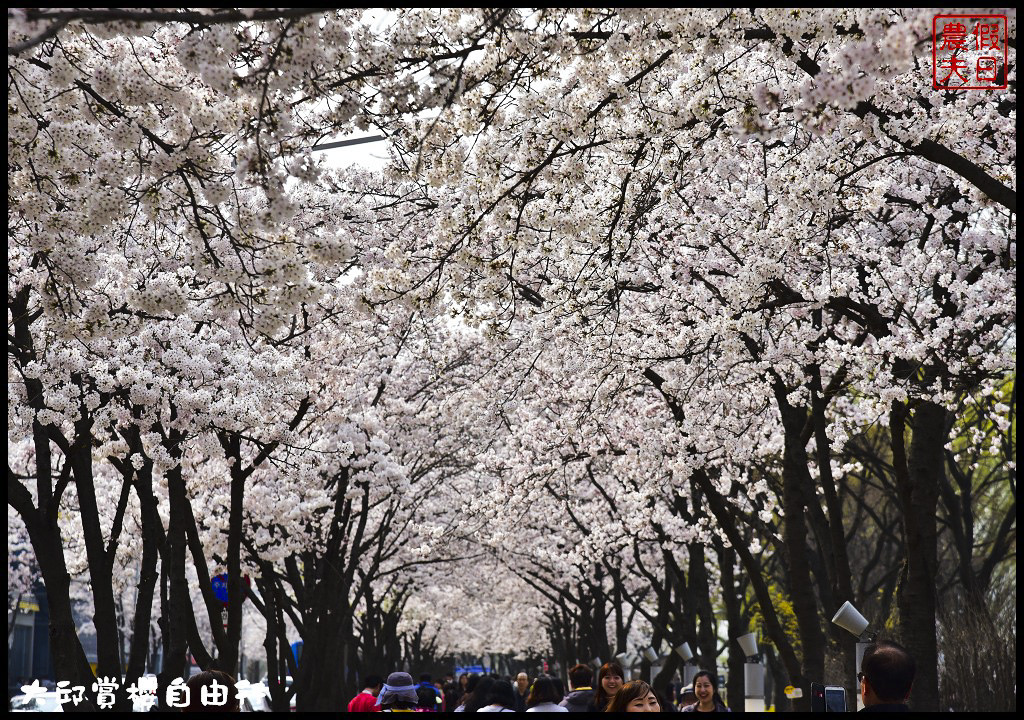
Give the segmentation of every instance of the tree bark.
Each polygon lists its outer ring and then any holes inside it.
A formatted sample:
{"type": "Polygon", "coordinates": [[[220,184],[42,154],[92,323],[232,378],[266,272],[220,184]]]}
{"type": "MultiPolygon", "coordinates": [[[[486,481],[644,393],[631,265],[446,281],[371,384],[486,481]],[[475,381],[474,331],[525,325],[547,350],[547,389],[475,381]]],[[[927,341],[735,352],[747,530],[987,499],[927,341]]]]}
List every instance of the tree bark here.
{"type": "Polygon", "coordinates": [[[730,544],[736,551],[749,578],[764,619],[764,630],[778,649],[792,683],[796,686],[808,688],[804,698],[795,702],[795,709],[799,711],[809,710],[809,684],[815,678],[805,678],[802,673],[802,666],[794,648],[783,628],[774,607],[767,583],[762,575],[762,566],[754,557],[742,537],[723,497],[715,492],[710,480],[702,469],[692,475],[693,483],[703,491],[709,507],[723,530],[730,544]]]}
{"type": "Polygon", "coordinates": [[[22,514],[30,538],[46,591],[49,620],[48,634],[51,658],[57,679],[70,681],[72,686],[85,686],[87,695],[86,700],[77,706],[69,703],[63,710],[88,712],[93,710],[91,687],[94,677],[78,636],[73,617],[70,596],[70,576],[67,571],[61,544],[53,540],[60,537],[56,522],[56,512],[53,513],[52,524],[41,518],[42,511],[28,515],[22,514]]]}
{"type": "Polygon", "coordinates": [[[717,635],[714,623],[714,612],[711,602],[705,555],[702,544],[690,543],[690,563],[689,582],[696,600],[696,614],[699,621],[697,633],[697,655],[702,666],[717,675],[717,635]]]}
{"type": "Polygon", "coordinates": [[[87,408],[81,407],[82,417],[75,425],[75,439],[68,462],[71,462],[78,498],[85,546],[87,554],[93,600],[93,621],[96,633],[97,649],[97,676],[102,677],[114,677],[120,684],[122,671],[120,654],[118,646],[118,627],[112,581],[112,568],[113,558],[105,550],[96,497],[92,461],[92,419],[86,415],[87,408]]]}
{"type": "Polygon", "coordinates": [[[808,457],[802,441],[803,428],[806,422],[806,411],[789,406],[782,389],[777,389],[776,394],[785,432],[782,499],[784,514],[783,534],[788,564],[789,593],[800,632],[802,649],[802,677],[812,680],[824,677],[825,639],[812,579],[804,511],[809,502],[817,502],[816,498],[804,497],[805,478],[800,475],[808,473],[808,457]]]}
{"type": "Polygon", "coordinates": [[[891,419],[894,464],[904,523],[905,567],[897,598],[901,641],[918,664],[911,700],[914,711],[937,711],[939,702],[938,685],[938,655],[936,629],[937,601],[936,579],[937,559],[937,526],[936,513],[939,488],[943,480],[947,414],[943,406],[924,400],[918,405],[910,421],[912,435],[910,449],[906,451],[903,431],[906,425],[906,408],[900,403],[894,403],[891,419]]]}
{"type": "MultiPolygon", "coordinates": [[[[833,583],[832,594],[835,607],[826,607],[826,616],[831,617],[847,599],[852,602],[856,599],[853,592],[852,577],[843,519],[843,510],[831,469],[831,445],[827,433],[827,423],[825,411],[829,398],[822,395],[820,368],[815,367],[812,378],[812,417],[820,482],[825,497],[830,537],[830,548],[832,553],[833,583]]],[[[856,637],[830,623],[829,627],[833,641],[838,645],[844,668],[842,683],[851,697],[855,697],[859,690],[855,685],[856,667],[856,637]]]]}
{"type": "MultiPolygon", "coordinates": [[[[125,482],[132,482],[140,501],[142,532],[142,554],[132,626],[133,630],[125,670],[124,688],[136,683],[145,671],[149,649],[150,629],[156,585],[159,575],[157,568],[158,557],[164,534],[152,488],[152,463],[143,453],[138,431],[126,435],[134,455],[138,453],[143,459],[143,466],[137,471],[127,462],[111,460],[125,478],[125,482]]],[[[132,711],[130,702],[124,706],[124,711],[132,711]]]]}
{"type": "MultiPolygon", "coordinates": [[[[70,478],[71,467],[66,462],[55,485],[51,437],[67,452],[68,443],[53,426],[41,424],[36,418],[32,422],[37,508],[29,491],[9,469],[8,482],[8,501],[25,523],[47,593],[51,657],[57,678],[86,687],[87,700],[77,706],[69,704],[68,711],[92,711],[94,695],[91,690],[93,674],[78,637],[73,617],[70,595],[70,576],[67,569],[58,522],[58,512],[62,496],[70,478]]],[[[31,288],[25,285],[8,302],[14,330],[10,349],[22,366],[36,360],[28,307],[31,288]]],[[[37,413],[45,408],[43,385],[39,379],[26,377],[25,382],[30,405],[37,413]]]]}
{"type": "MultiPolygon", "coordinates": [[[[185,573],[185,515],[184,504],[188,502],[181,467],[177,465],[166,472],[169,498],[169,520],[162,557],[168,585],[167,604],[164,608],[165,623],[162,627],[166,638],[162,670],[158,675],[158,698],[163,708],[166,689],[174,679],[182,676],[186,668],[188,643],[187,638],[188,614],[192,611],[185,573]]],[[[172,440],[169,444],[173,447],[177,444],[172,440]]]]}
{"type": "MultiPolygon", "coordinates": [[[[716,539],[715,545],[720,567],[722,591],[730,637],[734,638],[748,632],[748,625],[742,621],[741,599],[738,595],[735,580],[735,567],[736,553],[734,549],[726,546],[716,539]]],[[[727,662],[728,672],[726,695],[726,702],[729,707],[738,709],[744,705],[745,694],[743,668],[745,659],[737,649],[734,643],[730,643],[727,662]]]]}

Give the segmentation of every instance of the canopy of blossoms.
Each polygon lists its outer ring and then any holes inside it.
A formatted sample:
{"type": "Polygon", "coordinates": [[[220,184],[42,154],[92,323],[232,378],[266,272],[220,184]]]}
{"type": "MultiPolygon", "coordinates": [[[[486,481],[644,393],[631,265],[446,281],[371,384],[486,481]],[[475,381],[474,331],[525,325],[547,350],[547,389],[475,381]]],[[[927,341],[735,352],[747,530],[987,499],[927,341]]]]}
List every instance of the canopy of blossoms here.
{"type": "MultiPolygon", "coordinates": [[[[857,471],[851,440],[890,428],[908,572],[901,608],[935,582],[935,474],[968,398],[996,398],[1015,366],[1015,45],[1001,70],[1009,89],[962,93],[932,86],[932,10],[416,9],[33,9],[8,10],[9,599],[29,591],[38,576],[48,589],[58,675],[81,679],[89,672],[72,620],[73,595],[93,607],[100,673],[141,675],[151,633],[160,631],[164,657],[197,657],[206,666],[237,667],[245,613],[258,613],[270,674],[296,683],[271,682],[275,704],[297,692],[302,709],[334,709],[362,659],[392,662],[427,636],[436,652],[602,654],[635,649],[637,630],[674,645],[696,632],[703,609],[679,608],[675,597],[726,580],[703,552],[735,553],[791,681],[822,676],[827,641],[819,625],[853,589],[844,533],[843,483],[857,471]],[[315,146],[360,132],[384,135],[390,160],[382,171],[330,168],[315,146]],[[786,636],[756,562],[765,546],[783,556],[797,629],[786,636]],[[216,601],[208,579],[225,571],[234,598],[250,577],[252,605],[216,601]],[[298,635],[305,643],[304,662],[285,652],[298,635]]],[[[934,602],[900,627],[925,668],[918,692],[937,696],[934,602]]],[[[1013,411],[1000,401],[991,409],[997,428],[1009,430],[1013,411]]],[[[1003,37],[1015,38],[1016,13],[1007,13],[1003,37]]],[[[704,655],[716,648],[700,619],[704,655]]]]}

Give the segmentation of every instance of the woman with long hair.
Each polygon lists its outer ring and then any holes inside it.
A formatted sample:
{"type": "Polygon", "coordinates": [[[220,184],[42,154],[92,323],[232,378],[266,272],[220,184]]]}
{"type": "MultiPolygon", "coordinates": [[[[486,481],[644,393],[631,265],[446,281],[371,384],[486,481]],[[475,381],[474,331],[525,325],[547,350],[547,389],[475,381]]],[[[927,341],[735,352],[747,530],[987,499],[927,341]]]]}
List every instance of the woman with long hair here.
{"type": "Polygon", "coordinates": [[[718,693],[717,680],[711,672],[703,670],[694,675],[693,687],[697,702],[682,709],[681,712],[731,712],[718,693]]]}
{"type": "Polygon", "coordinates": [[[662,709],[654,692],[650,685],[642,680],[633,680],[622,685],[611,699],[604,711],[609,712],[662,712],[662,709]]]}
{"type": "Polygon", "coordinates": [[[489,691],[486,697],[484,706],[477,709],[477,712],[515,712],[515,703],[514,690],[510,681],[504,680],[495,680],[491,686],[489,691]]]}
{"type": "Polygon", "coordinates": [[[547,676],[540,676],[534,682],[530,689],[526,702],[527,712],[568,712],[567,708],[563,707],[558,704],[562,700],[563,694],[555,680],[547,676]]]}
{"type": "Polygon", "coordinates": [[[492,689],[496,682],[493,678],[486,676],[481,677],[477,685],[467,697],[464,704],[464,712],[469,713],[474,713],[478,711],[486,705],[492,689]]]}
{"type": "Polygon", "coordinates": [[[604,711],[613,696],[624,683],[624,673],[622,668],[618,663],[612,662],[607,662],[599,668],[595,699],[595,705],[598,711],[604,711]]]}
{"type": "MultiPolygon", "coordinates": [[[[466,678],[466,682],[462,683],[461,677],[460,681],[463,691],[459,699],[459,703],[453,712],[466,712],[466,703],[471,700],[473,695],[481,680],[480,674],[472,673],[466,678]]],[[[467,677],[464,673],[462,677],[467,677]]]]}

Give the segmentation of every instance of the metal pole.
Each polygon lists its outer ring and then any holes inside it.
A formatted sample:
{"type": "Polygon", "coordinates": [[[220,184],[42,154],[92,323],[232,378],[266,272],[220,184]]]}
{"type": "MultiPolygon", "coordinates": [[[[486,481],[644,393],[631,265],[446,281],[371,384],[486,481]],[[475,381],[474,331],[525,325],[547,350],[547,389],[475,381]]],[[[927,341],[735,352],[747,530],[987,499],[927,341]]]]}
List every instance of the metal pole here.
{"type": "Polygon", "coordinates": [[[699,670],[698,666],[688,663],[683,666],[683,686],[692,686],[694,681],[694,677],[699,670]]]}
{"type": "Polygon", "coordinates": [[[858,642],[856,645],[856,664],[855,687],[857,712],[864,708],[863,699],[861,692],[859,679],[858,678],[861,672],[862,661],[866,648],[873,643],[867,642],[858,642]]]}
{"type": "Polygon", "coordinates": [[[764,691],[765,679],[764,667],[761,663],[753,662],[744,663],[745,705],[744,712],[765,712],[765,695],[764,691]]]}

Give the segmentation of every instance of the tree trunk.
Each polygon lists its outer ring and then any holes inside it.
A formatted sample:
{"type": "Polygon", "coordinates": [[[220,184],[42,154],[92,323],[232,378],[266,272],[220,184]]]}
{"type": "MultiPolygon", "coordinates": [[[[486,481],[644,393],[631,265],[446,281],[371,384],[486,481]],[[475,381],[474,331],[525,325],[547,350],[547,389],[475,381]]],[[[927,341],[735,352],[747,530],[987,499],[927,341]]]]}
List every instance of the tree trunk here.
{"type": "Polygon", "coordinates": [[[40,519],[41,511],[34,516],[23,515],[46,591],[49,620],[48,634],[51,658],[57,679],[70,681],[72,686],[85,686],[87,696],[86,701],[76,706],[70,703],[65,706],[64,711],[92,711],[94,707],[90,699],[94,694],[90,691],[94,677],[78,636],[73,618],[70,596],[70,577],[67,571],[61,544],[52,540],[60,537],[56,522],[56,512],[52,513],[52,523],[40,519]]]}
{"type": "Polygon", "coordinates": [[[708,505],[740,559],[750,581],[764,619],[764,630],[775,644],[792,683],[796,686],[808,688],[803,699],[796,701],[794,705],[797,711],[809,711],[809,682],[815,678],[805,678],[802,674],[803,668],[793,646],[782,627],[778,614],[774,607],[767,583],[762,575],[762,564],[754,557],[739,532],[734,518],[728,509],[725,498],[716,493],[706,473],[702,469],[694,472],[692,479],[695,486],[703,492],[708,505]]]}
{"type": "Polygon", "coordinates": [[[690,543],[690,563],[689,582],[696,600],[696,614],[699,621],[697,635],[697,656],[702,666],[717,676],[717,635],[714,623],[714,613],[711,602],[710,589],[703,546],[696,543],[690,543]]]}
{"type": "MultiPolygon", "coordinates": [[[[820,682],[824,675],[825,639],[812,579],[804,511],[809,502],[817,502],[816,498],[804,497],[805,478],[801,476],[808,473],[808,457],[802,441],[802,434],[807,415],[803,410],[789,406],[783,394],[784,390],[777,390],[776,393],[785,431],[785,442],[783,462],[783,478],[784,542],[788,564],[789,593],[800,632],[802,649],[802,673],[804,680],[820,682]]],[[[809,695],[809,687],[804,691],[809,695]]]]}
{"type": "MultiPolygon", "coordinates": [[[[152,492],[152,463],[147,459],[135,476],[136,491],[140,500],[142,520],[142,555],[135,609],[133,620],[133,630],[125,673],[125,687],[135,683],[144,672],[149,648],[150,624],[156,585],[158,579],[157,564],[162,531],[162,526],[152,492]],[[155,527],[153,523],[158,523],[160,527],[155,527]]],[[[132,708],[129,704],[127,712],[132,708]]]]}
{"type": "Polygon", "coordinates": [[[914,711],[937,711],[939,701],[938,688],[938,655],[936,629],[937,599],[936,595],[937,535],[936,507],[944,469],[944,445],[946,441],[946,411],[942,406],[926,401],[917,407],[911,420],[912,438],[908,456],[902,431],[905,426],[906,410],[900,403],[894,403],[891,423],[894,463],[904,522],[905,568],[897,599],[901,640],[918,665],[911,700],[914,711]]]}
{"type": "MultiPolygon", "coordinates": [[[[831,448],[828,436],[825,409],[829,398],[822,395],[820,368],[815,367],[812,379],[812,417],[820,482],[826,501],[832,558],[831,565],[834,571],[832,592],[834,607],[825,606],[826,614],[830,618],[843,602],[856,600],[853,592],[852,575],[844,528],[842,503],[838,495],[831,468],[831,448]]],[[[833,641],[838,645],[844,669],[842,683],[852,698],[860,691],[856,685],[856,639],[849,633],[830,623],[829,627],[833,641]]]]}
{"type": "MultiPolygon", "coordinates": [[[[70,478],[71,466],[66,463],[55,486],[50,431],[66,453],[68,445],[57,429],[32,419],[32,436],[34,448],[37,508],[29,491],[12,473],[9,465],[8,478],[8,501],[25,523],[47,593],[47,605],[49,612],[49,635],[51,658],[57,678],[86,688],[87,700],[77,706],[68,703],[68,711],[92,711],[94,695],[91,689],[93,674],[79,640],[73,618],[70,594],[70,578],[65,560],[58,520],[58,511],[63,492],[70,478]]],[[[22,366],[36,360],[31,331],[28,304],[31,288],[26,284],[9,301],[9,311],[14,327],[13,341],[8,344],[22,366]]],[[[38,378],[25,377],[28,402],[37,413],[45,408],[43,384],[38,378]]]]}
{"type": "Polygon", "coordinates": [[[185,573],[185,521],[183,504],[188,502],[180,465],[167,470],[167,479],[169,499],[169,522],[162,556],[168,585],[167,604],[163,609],[166,621],[162,628],[166,634],[165,651],[162,669],[158,676],[158,698],[163,708],[166,689],[175,678],[182,677],[187,665],[187,614],[192,611],[185,573]]]}
{"type": "MultiPolygon", "coordinates": [[[[741,599],[737,593],[735,578],[735,550],[716,539],[715,543],[721,574],[722,591],[730,637],[734,638],[748,632],[748,625],[742,621],[741,599]]],[[[744,705],[745,696],[744,679],[744,658],[734,643],[730,643],[728,654],[728,673],[726,694],[726,702],[729,707],[738,709],[744,705]]]]}
{"type": "Polygon", "coordinates": [[[307,632],[303,642],[303,654],[300,673],[304,684],[298,685],[300,679],[296,678],[296,708],[298,712],[339,712],[348,700],[343,694],[343,652],[344,644],[342,636],[345,624],[339,612],[325,614],[312,633],[307,632]]]}
{"type": "MultiPolygon", "coordinates": [[[[113,591],[112,570],[119,528],[112,525],[109,552],[105,545],[98,509],[92,455],[92,420],[83,404],[80,409],[81,417],[75,424],[75,440],[66,462],[71,462],[79,503],[79,512],[87,556],[93,607],[93,618],[97,647],[97,678],[113,678],[122,687],[116,694],[115,707],[117,711],[130,711],[131,706],[122,682],[122,663],[116,607],[113,591]]],[[[128,478],[122,478],[123,490],[119,503],[122,507],[127,502],[128,478]]]]}
{"type": "MultiPolygon", "coordinates": [[[[668,686],[674,675],[681,665],[681,660],[676,652],[670,651],[667,658],[660,672],[653,678],[652,685],[657,691],[668,697],[668,686]]],[[[595,688],[597,682],[595,675],[595,688]]]]}

